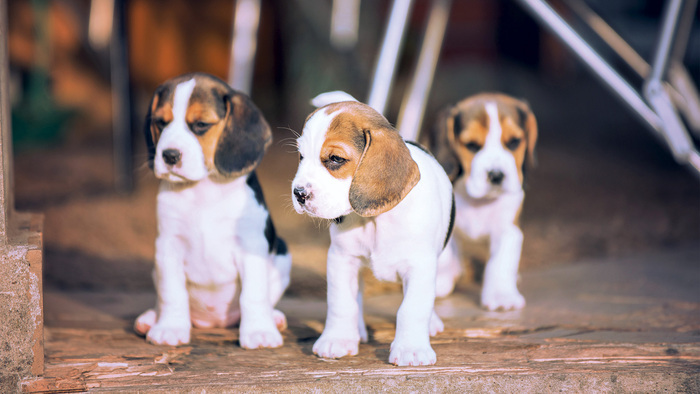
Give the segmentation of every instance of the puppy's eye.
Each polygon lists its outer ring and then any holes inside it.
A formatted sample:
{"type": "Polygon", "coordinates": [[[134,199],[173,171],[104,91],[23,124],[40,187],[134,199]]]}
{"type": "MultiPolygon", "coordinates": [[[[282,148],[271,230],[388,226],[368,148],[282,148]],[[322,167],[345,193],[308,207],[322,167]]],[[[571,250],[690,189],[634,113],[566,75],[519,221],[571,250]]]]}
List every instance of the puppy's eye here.
{"type": "Polygon", "coordinates": [[[470,151],[474,153],[478,152],[481,148],[481,145],[475,142],[470,142],[466,144],[466,148],[470,151]]]}
{"type": "Polygon", "coordinates": [[[345,159],[336,155],[331,155],[329,158],[330,161],[335,164],[341,165],[348,161],[345,159]]]}
{"type": "Polygon", "coordinates": [[[513,151],[517,149],[520,146],[521,140],[520,138],[514,137],[507,141],[505,145],[509,150],[513,151]]]}
{"type": "Polygon", "coordinates": [[[158,129],[162,130],[170,123],[161,118],[158,119],[154,119],[154,121],[153,121],[155,125],[158,129]]]}
{"type": "Polygon", "coordinates": [[[197,135],[201,135],[208,131],[212,125],[213,124],[200,121],[198,121],[191,124],[191,130],[197,135]]]}
{"type": "Polygon", "coordinates": [[[327,158],[322,160],[323,163],[325,167],[332,171],[340,169],[348,160],[339,156],[335,155],[331,155],[327,158]]]}

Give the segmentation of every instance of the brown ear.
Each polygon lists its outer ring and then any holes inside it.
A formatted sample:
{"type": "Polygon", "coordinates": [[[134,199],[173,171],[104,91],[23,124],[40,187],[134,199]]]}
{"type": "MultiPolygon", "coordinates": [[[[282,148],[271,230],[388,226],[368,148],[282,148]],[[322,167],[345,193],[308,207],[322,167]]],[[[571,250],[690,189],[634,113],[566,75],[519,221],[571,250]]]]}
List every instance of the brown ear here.
{"type": "Polygon", "coordinates": [[[536,119],[533,113],[527,104],[522,102],[517,107],[520,119],[520,121],[526,136],[527,150],[527,161],[530,166],[536,166],[536,160],[534,151],[538,135],[538,131],[536,119]]]}
{"type": "Polygon", "coordinates": [[[218,171],[224,176],[233,177],[252,171],[259,163],[272,140],[271,129],[261,113],[247,95],[231,90],[222,96],[226,106],[226,117],[224,129],[218,141],[214,157],[214,163],[218,171]]]}
{"type": "Polygon", "coordinates": [[[456,152],[456,133],[460,132],[460,112],[453,107],[449,107],[441,111],[438,115],[429,136],[430,140],[429,149],[441,165],[452,183],[463,174],[463,169],[456,152]]]}
{"type": "Polygon", "coordinates": [[[417,164],[413,160],[405,143],[396,130],[388,128],[378,128],[374,130],[364,129],[365,146],[350,187],[349,198],[351,206],[356,213],[364,217],[376,216],[393,208],[410,192],[420,179],[420,173],[417,164]]]}

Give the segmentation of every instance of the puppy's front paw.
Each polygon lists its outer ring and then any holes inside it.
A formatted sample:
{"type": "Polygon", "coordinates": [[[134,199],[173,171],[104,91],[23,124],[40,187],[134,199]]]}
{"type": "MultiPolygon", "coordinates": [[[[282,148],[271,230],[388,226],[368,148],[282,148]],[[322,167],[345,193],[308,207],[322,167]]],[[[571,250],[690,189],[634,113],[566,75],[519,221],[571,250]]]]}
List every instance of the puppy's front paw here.
{"type": "Polygon", "coordinates": [[[408,366],[431,365],[436,364],[436,354],[430,345],[424,346],[417,346],[412,344],[402,343],[397,343],[396,341],[391,344],[391,350],[389,358],[389,362],[398,366],[408,366]]]}
{"type": "Polygon", "coordinates": [[[282,336],[276,328],[270,329],[241,329],[239,338],[240,346],[246,349],[269,348],[276,348],[282,346],[283,342],[282,336]]]}
{"type": "Polygon", "coordinates": [[[318,356],[324,358],[338,358],[346,356],[353,356],[358,354],[359,344],[359,339],[352,339],[333,337],[323,334],[315,343],[313,347],[313,352],[318,356]]]}
{"type": "Polygon", "coordinates": [[[522,309],[525,305],[525,299],[516,289],[508,290],[498,290],[487,291],[489,290],[482,291],[481,299],[481,303],[483,307],[490,311],[495,311],[500,310],[505,311],[522,309]]]}
{"type": "Polygon", "coordinates": [[[168,345],[175,346],[183,344],[188,344],[190,340],[190,335],[191,325],[189,321],[185,323],[181,323],[159,322],[153,325],[148,332],[147,336],[147,340],[152,343],[158,345],[168,345]]]}

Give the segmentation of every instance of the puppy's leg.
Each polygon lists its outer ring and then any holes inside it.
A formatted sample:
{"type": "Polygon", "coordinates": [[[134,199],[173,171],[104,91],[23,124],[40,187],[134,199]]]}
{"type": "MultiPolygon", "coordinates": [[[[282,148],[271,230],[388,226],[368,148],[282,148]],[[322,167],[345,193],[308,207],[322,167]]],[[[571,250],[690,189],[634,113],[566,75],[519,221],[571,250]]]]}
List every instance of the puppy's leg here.
{"type": "Polygon", "coordinates": [[[404,290],[404,298],[397,314],[397,325],[395,339],[392,343],[389,362],[400,366],[415,365],[431,365],[436,363],[436,355],[430,344],[430,322],[433,311],[435,295],[435,288],[436,264],[434,256],[414,256],[414,260],[421,263],[412,265],[407,272],[402,275],[404,290]],[[433,263],[426,264],[432,257],[433,263]]]}
{"type": "Polygon", "coordinates": [[[155,323],[148,329],[147,340],[155,344],[179,345],[189,343],[191,326],[189,303],[184,266],[184,255],[181,244],[175,238],[162,235],[156,239],[156,251],[155,268],[153,274],[158,297],[156,309],[157,318],[155,323]]]}
{"type": "Polygon", "coordinates": [[[358,327],[361,343],[368,343],[368,334],[366,324],[364,320],[363,307],[363,299],[364,281],[361,276],[358,279],[358,291],[357,295],[358,313],[358,327]]]}
{"type": "Polygon", "coordinates": [[[453,234],[448,243],[438,258],[438,266],[436,280],[436,298],[445,297],[451,294],[454,290],[454,288],[463,271],[455,239],[453,234]]]}
{"type": "Polygon", "coordinates": [[[336,254],[329,250],[327,262],[327,276],[328,290],[327,297],[328,305],[326,323],[323,333],[313,346],[313,352],[323,358],[338,358],[349,355],[357,355],[360,339],[360,334],[358,328],[359,324],[358,283],[359,259],[349,256],[336,254]]]}
{"type": "MultiPolygon", "coordinates": [[[[290,279],[290,273],[292,262],[291,255],[289,253],[282,255],[274,255],[272,266],[268,269],[269,275],[269,297],[271,305],[273,308],[277,303],[288,286],[290,279]]],[[[273,313],[273,318],[278,329],[282,330],[287,327],[287,321],[284,313],[274,308],[273,313]]]]}
{"type": "Polygon", "coordinates": [[[239,340],[241,347],[248,349],[253,349],[262,347],[273,348],[281,346],[283,342],[282,337],[276,326],[273,316],[273,308],[270,301],[269,286],[270,255],[261,256],[251,253],[242,256],[242,261],[240,265],[241,283],[242,287],[240,300],[241,310],[241,318],[239,340]]]}
{"type": "Polygon", "coordinates": [[[481,305],[491,311],[502,309],[503,310],[522,309],[525,305],[525,298],[518,292],[517,285],[518,266],[521,254],[523,235],[520,229],[516,225],[511,225],[498,237],[491,237],[491,256],[484,270],[483,286],[481,296],[481,305]]]}

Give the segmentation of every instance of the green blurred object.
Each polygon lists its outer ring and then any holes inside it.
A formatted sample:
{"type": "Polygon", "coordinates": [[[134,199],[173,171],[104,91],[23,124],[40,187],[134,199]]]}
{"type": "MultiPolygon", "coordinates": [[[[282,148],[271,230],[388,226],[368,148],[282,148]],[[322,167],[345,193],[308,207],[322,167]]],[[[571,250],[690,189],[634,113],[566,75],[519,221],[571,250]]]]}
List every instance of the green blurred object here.
{"type": "Polygon", "coordinates": [[[65,124],[76,114],[76,110],[62,108],[56,104],[51,96],[49,71],[50,63],[50,43],[48,10],[49,0],[33,0],[32,4],[35,16],[35,29],[36,47],[35,60],[32,68],[29,73],[27,86],[20,101],[13,107],[11,116],[13,135],[13,145],[16,150],[22,150],[30,147],[45,146],[55,143],[61,139],[65,124]]]}

